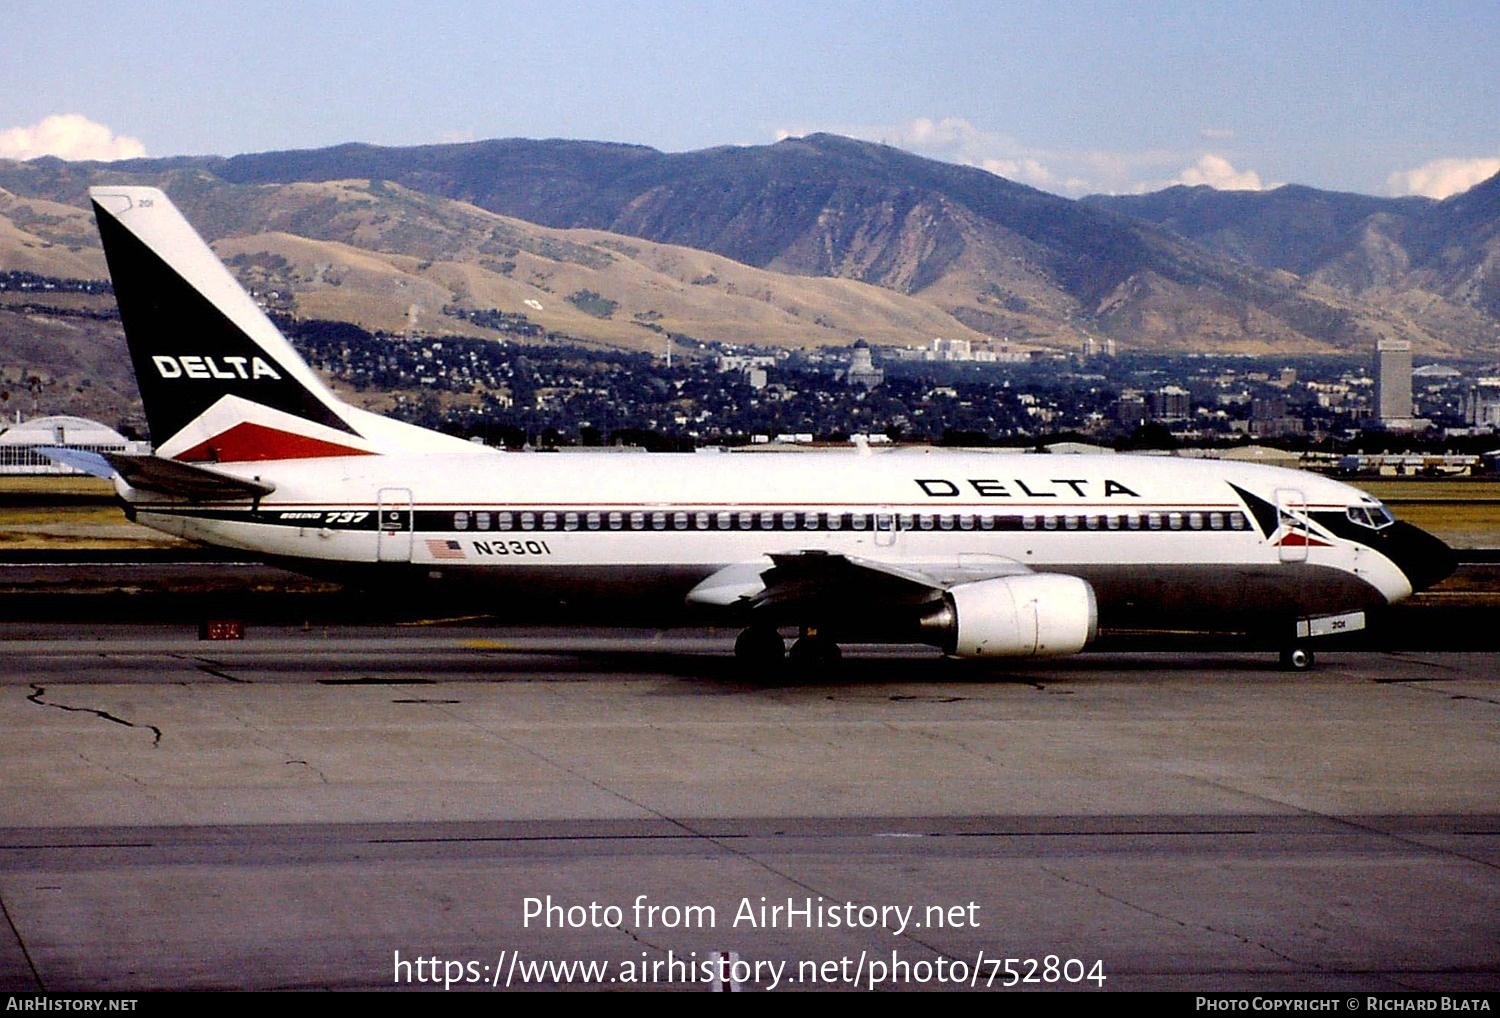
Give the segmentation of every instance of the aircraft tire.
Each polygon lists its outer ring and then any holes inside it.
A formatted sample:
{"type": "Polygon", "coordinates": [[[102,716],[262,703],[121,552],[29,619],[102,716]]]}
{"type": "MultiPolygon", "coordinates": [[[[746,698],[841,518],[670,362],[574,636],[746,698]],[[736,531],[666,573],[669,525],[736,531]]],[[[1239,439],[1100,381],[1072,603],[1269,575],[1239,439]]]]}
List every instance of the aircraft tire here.
{"type": "Polygon", "coordinates": [[[1280,663],[1283,670],[1298,672],[1307,671],[1313,668],[1315,661],[1314,653],[1305,646],[1293,645],[1282,650],[1280,656],[1280,663]]]}
{"type": "Polygon", "coordinates": [[[830,638],[820,635],[802,637],[795,641],[789,652],[790,659],[799,665],[808,666],[824,666],[834,664],[841,660],[841,651],[836,642],[830,638]]]}
{"type": "Polygon", "coordinates": [[[741,632],[736,641],[734,654],[737,660],[745,665],[762,665],[779,663],[786,655],[785,643],[780,635],[774,628],[756,626],[748,628],[741,632]]]}

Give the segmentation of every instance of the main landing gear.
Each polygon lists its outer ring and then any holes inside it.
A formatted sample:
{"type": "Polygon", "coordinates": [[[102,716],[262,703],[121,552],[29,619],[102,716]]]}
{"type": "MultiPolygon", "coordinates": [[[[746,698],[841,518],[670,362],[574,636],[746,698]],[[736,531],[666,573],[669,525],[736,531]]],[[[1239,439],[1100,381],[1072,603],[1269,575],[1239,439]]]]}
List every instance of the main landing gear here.
{"type": "Polygon", "coordinates": [[[841,659],[841,650],[832,637],[821,633],[815,627],[804,627],[788,652],[784,639],[775,628],[767,626],[753,626],[744,630],[735,641],[735,657],[743,665],[757,667],[782,665],[784,660],[800,668],[813,668],[833,665],[841,659]]]}
{"type": "Polygon", "coordinates": [[[779,665],[786,655],[785,643],[777,630],[772,627],[754,626],[744,630],[737,638],[735,646],[735,657],[740,663],[748,666],[779,665]]]}
{"type": "Polygon", "coordinates": [[[830,637],[809,628],[794,642],[789,653],[789,658],[793,663],[804,666],[825,666],[834,664],[841,660],[841,650],[835,641],[830,637]]]}

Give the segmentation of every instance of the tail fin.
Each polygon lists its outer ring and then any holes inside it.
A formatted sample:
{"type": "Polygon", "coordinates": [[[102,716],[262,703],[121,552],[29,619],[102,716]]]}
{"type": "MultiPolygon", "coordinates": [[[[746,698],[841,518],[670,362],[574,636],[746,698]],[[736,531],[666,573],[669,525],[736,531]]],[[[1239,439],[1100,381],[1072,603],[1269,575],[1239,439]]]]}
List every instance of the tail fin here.
{"type": "Polygon", "coordinates": [[[146,415],[159,455],[183,461],[236,462],[474,448],[458,439],[373,415],[344,403],[328,390],[161,191],[142,187],[96,187],[90,192],[146,415]]]}

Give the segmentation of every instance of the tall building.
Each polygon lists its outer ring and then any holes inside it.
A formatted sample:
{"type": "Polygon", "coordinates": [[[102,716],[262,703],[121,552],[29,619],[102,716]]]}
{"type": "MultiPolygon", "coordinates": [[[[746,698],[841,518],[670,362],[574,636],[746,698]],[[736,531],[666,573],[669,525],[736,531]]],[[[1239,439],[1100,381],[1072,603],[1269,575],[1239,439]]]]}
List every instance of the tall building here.
{"type": "Polygon", "coordinates": [[[1379,339],[1376,344],[1375,385],[1375,416],[1382,425],[1399,427],[1404,426],[1410,427],[1413,418],[1412,373],[1411,345],[1409,341],[1396,339],[1379,339]]]}
{"type": "Polygon", "coordinates": [[[1492,376],[1484,376],[1476,379],[1466,390],[1464,404],[1466,423],[1478,427],[1500,428],[1500,377],[1492,376]]]}

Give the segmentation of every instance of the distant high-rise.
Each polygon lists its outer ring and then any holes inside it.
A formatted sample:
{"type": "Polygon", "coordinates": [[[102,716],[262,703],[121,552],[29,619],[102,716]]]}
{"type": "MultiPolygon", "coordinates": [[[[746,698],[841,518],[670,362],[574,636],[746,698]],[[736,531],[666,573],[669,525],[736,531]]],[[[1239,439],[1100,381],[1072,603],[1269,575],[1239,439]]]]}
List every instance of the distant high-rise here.
{"type": "Polygon", "coordinates": [[[1383,425],[1410,426],[1413,416],[1411,345],[1409,341],[1396,339],[1379,339],[1376,345],[1375,382],[1376,396],[1375,416],[1383,425]]]}

